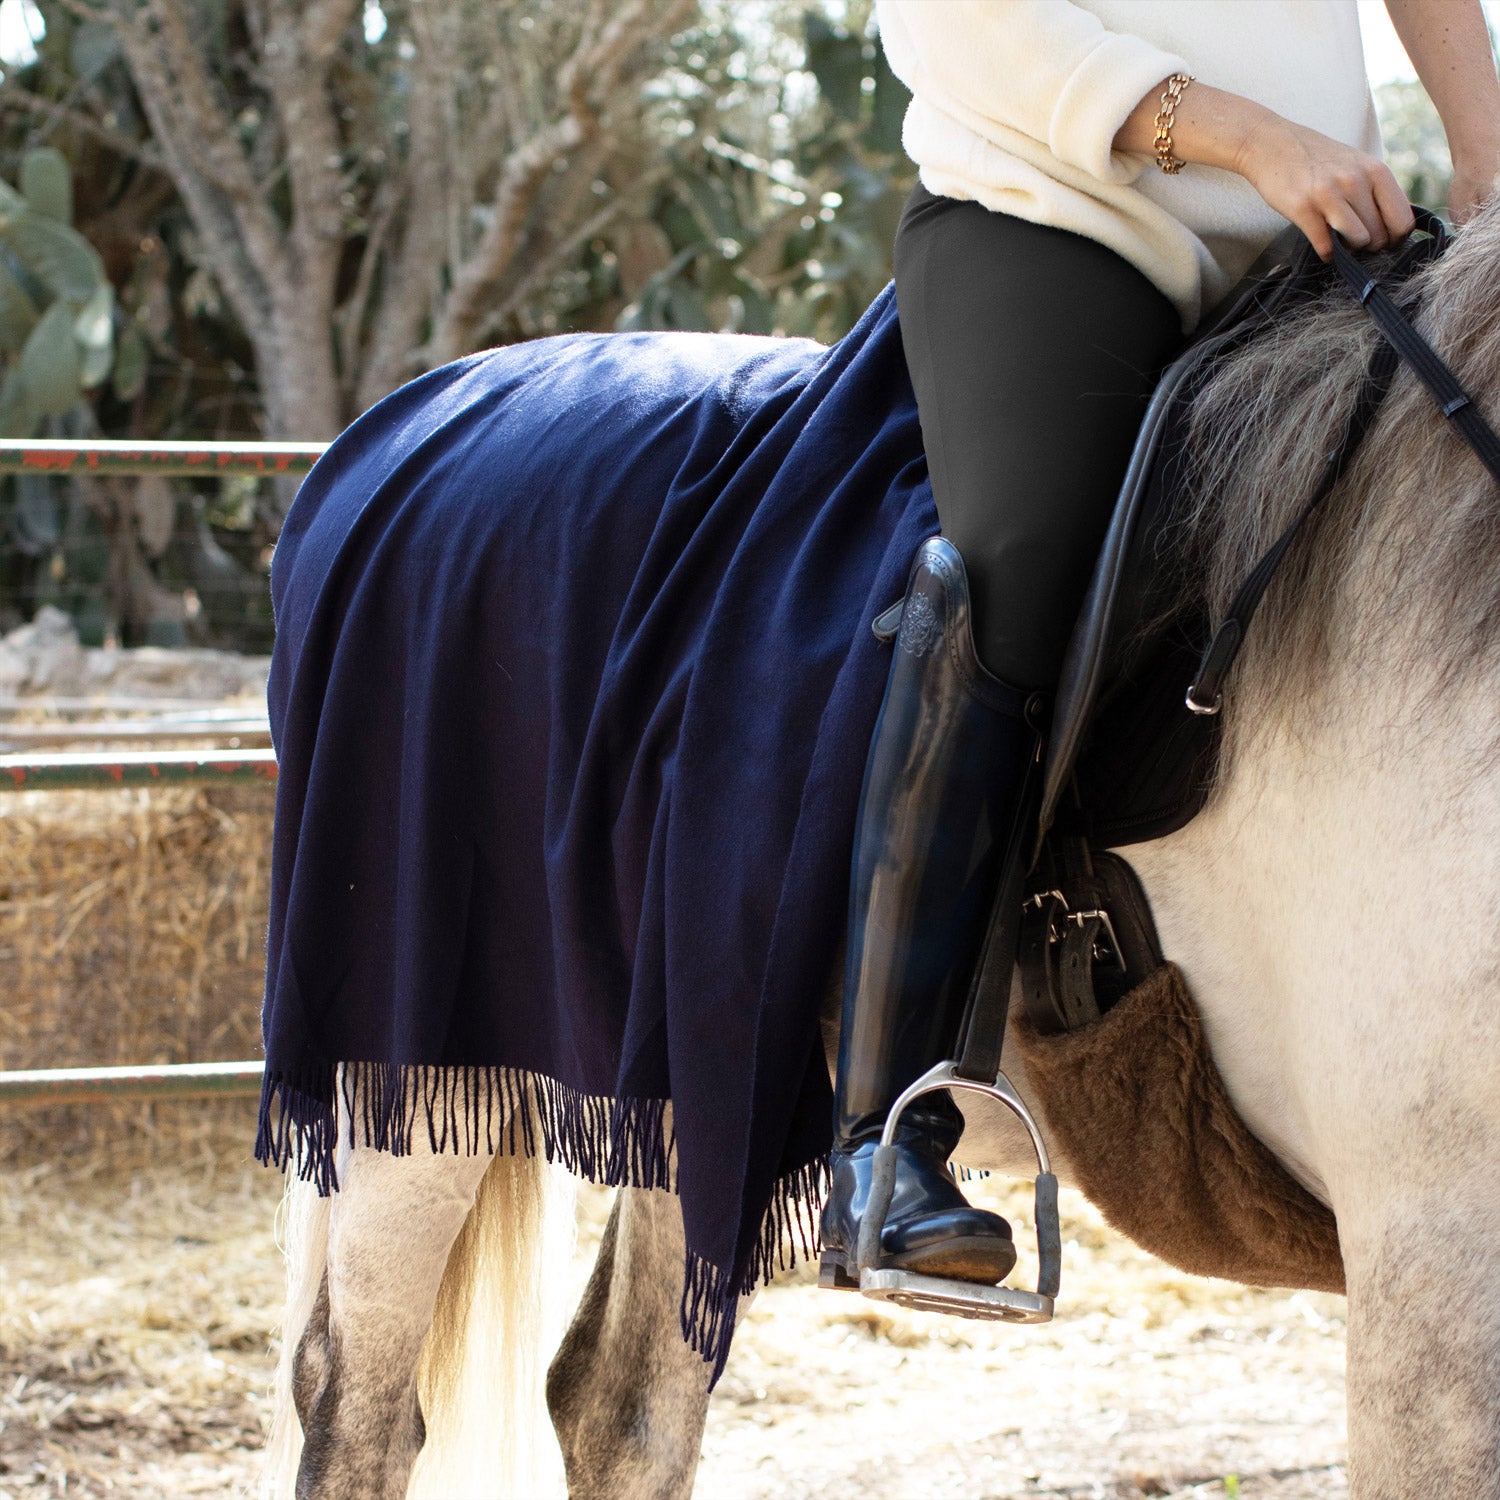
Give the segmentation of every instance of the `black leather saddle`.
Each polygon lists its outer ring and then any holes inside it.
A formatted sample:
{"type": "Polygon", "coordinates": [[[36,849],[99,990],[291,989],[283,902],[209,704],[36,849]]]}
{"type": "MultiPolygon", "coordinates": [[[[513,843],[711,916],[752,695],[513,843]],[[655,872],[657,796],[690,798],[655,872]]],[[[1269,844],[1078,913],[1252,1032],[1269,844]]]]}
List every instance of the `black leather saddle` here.
{"type": "Polygon", "coordinates": [[[1188,711],[1184,698],[1212,629],[1203,615],[1184,617],[1172,608],[1183,591],[1174,558],[1161,541],[1183,495],[1184,428],[1190,403],[1220,359],[1329,286],[1331,271],[1300,232],[1292,227],[1272,245],[1202,330],[1161,376],[1145,414],[1107,535],[1067,654],[1055,702],[1040,814],[1041,828],[1084,832],[1098,844],[1118,846],[1160,838],[1189,822],[1202,805],[1213,775],[1219,719],[1188,711]]]}
{"type": "Polygon", "coordinates": [[[1040,794],[1039,843],[1017,950],[1027,1017],[1043,1033],[1074,1029],[1093,1020],[1164,962],[1148,904],[1130,865],[1108,850],[1163,837],[1190,822],[1207,799],[1215,773],[1222,721],[1217,715],[1190,711],[1185,699],[1214,626],[1200,610],[1182,611],[1181,563],[1163,541],[1184,496],[1185,430],[1189,406],[1220,359],[1327,289],[1334,274],[1294,226],[1276,240],[1160,378],[1146,413],[1060,679],[1040,794]]]}

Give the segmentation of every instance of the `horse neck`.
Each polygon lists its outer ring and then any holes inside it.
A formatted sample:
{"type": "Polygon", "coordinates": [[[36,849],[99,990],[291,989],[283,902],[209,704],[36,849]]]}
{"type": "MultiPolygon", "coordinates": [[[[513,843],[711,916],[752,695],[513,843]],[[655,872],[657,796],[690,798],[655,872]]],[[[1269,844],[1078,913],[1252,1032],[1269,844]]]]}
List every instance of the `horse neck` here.
{"type": "Polygon", "coordinates": [[[1500,994],[1492,912],[1500,891],[1500,779],[1493,750],[1500,739],[1494,680],[1488,676],[1439,691],[1414,679],[1398,642],[1375,639],[1292,710],[1229,726],[1227,777],[1204,813],[1170,838],[1125,851],[1145,882],[1167,954],[1184,969],[1230,1097],[1250,1126],[1299,1180],[1344,1215],[1373,1190],[1372,1163],[1410,1157],[1419,1169],[1435,1110],[1453,1120],[1476,1110],[1493,1118],[1500,1075],[1500,1030],[1492,1020],[1500,994]]]}

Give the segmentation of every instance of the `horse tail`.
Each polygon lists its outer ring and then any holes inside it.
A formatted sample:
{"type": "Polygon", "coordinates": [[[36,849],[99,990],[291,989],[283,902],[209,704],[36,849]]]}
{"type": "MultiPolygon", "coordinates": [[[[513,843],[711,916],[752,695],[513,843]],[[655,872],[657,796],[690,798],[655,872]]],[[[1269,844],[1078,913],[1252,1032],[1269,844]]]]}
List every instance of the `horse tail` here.
{"type": "Polygon", "coordinates": [[[419,1396],[428,1433],[408,1489],[411,1500],[450,1500],[453,1495],[509,1497],[563,1492],[562,1462],[548,1422],[545,1401],[546,1363],[560,1336],[572,1279],[574,1182],[538,1156],[496,1155],[481,1181],[473,1208],[449,1254],[419,1372],[419,1396]]]}
{"type": "Polygon", "coordinates": [[[272,1414],[258,1492],[263,1500],[282,1500],[293,1495],[302,1446],[302,1435],[292,1396],[293,1367],[299,1339],[310,1318],[321,1286],[326,1262],[331,1200],[319,1194],[315,1185],[289,1174],[277,1214],[276,1239],[285,1260],[287,1291],[281,1326],[281,1341],[272,1390],[272,1414]]]}

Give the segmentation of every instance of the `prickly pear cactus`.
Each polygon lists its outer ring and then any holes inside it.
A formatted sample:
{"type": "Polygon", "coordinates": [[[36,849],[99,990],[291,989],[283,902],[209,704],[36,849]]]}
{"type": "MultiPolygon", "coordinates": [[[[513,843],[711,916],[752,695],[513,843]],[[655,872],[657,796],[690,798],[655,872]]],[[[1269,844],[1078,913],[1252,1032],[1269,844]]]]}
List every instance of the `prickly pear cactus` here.
{"type": "Polygon", "coordinates": [[[17,188],[0,180],[0,370],[0,435],[31,437],[45,418],[65,415],[117,369],[114,294],[99,257],[72,225],[72,172],[66,159],[56,150],[41,148],[26,154],[17,188]]]}

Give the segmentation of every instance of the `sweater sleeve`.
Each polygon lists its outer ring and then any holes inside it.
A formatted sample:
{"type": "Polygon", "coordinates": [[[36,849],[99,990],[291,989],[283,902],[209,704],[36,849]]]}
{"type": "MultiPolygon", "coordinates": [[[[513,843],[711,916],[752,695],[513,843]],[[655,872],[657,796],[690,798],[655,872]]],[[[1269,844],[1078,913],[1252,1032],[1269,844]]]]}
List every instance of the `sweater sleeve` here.
{"type": "Polygon", "coordinates": [[[1133,35],[1109,31],[1096,16],[1068,0],[877,0],[878,21],[888,60],[896,75],[928,103],[971,124],[987,121],[1044,142],[1055,158],[1104,181],[1127,182],[1140,173],[1142,161],[1112,151],[1113,137],[1146,93],[1171,73],[1189,71],[1187,61],[1133,35]]]}

